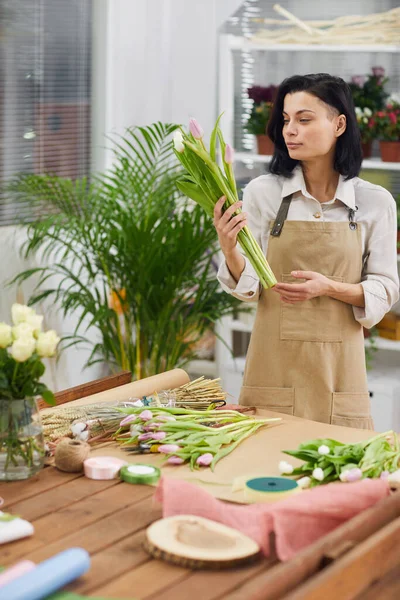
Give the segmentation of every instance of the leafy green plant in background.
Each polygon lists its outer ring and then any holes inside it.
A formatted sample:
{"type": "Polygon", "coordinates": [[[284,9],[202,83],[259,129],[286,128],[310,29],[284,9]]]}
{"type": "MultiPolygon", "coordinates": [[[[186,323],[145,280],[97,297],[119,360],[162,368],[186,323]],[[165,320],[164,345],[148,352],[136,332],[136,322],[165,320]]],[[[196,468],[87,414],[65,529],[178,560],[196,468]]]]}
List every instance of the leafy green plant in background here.
{"type": "Polygon", "coordinates": [[[14,281],[21,282],[33,276],[39,277],[30,305],[49,297],[62,310],[64,315],[81,312],[75,332],[63,340],[63,347],[88,342],[86,330],[94,327],[100,334],[102,340],[92,344],[92,352],[85,366],[104,361],[112,368],[130,369],[138,379],[182,365],[193,359],[195,345],[205,331],[223,316],[230,314],[239,302],[220,289],[215,272],[217,237],[202,209],[180,194],[175,183],[183,176],[172,150],[171,136],[177,125],[155,123],[150,126],[131,129],[114,144],[115,162],[111,169],[91,182],[84,180],[74,182],[68,179],[43,175],[20,175],[10,184],[9,190],[23,201],[31,201],[32,211],[46,215],[28,225],[28,241],[24,249],[26,257],[41,250],[48,266],[22,272],[14,281]],[[52,275],[57,276],[59,283],[51,285],[52,275]]]}

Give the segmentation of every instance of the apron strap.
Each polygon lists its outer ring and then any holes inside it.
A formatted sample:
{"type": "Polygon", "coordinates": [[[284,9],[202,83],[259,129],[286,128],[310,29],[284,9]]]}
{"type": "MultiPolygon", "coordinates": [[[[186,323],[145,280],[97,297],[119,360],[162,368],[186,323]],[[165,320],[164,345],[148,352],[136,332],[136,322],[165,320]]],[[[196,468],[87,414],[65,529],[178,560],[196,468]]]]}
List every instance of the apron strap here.
{"type": "Polygon", "coordinates": [[[279,237],[281,233],[284,223],[287,217],[293,194],[291,194],[288,196],[283,198],[282,202],[278,211],[277,216],[272,229],[271,234],[272,236],[279,237]]]}

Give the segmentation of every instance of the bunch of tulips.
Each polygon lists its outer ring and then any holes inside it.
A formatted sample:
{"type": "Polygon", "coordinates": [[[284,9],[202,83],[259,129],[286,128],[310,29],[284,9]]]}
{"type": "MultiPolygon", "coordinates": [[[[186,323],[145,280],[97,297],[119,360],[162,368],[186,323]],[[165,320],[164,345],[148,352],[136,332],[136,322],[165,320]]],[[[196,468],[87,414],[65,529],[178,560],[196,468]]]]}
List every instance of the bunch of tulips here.
{"type": "MultiPolygon", "coordinates": [[[[174,152],[186,171],[185,178],[178,182],[178,187],[182,193],[197,202],[206,212],[209,216],[213,217],[215,204],[223,195],[226,199],[223,210],[225,210],[239,201],[233,170],[234,153],[232,147],[224,141],[223,135],[219,126],[220,116],[217,121],[210,137],[210,147],[208,151],[204,142],[204,131],[195,119],[191,119],[189,125],[189,133],[185,133],[181,128],[174,133],[174,152]],[[223,170],[220,167],[217,161],[217,145],[219,141],[223,170]]],[[[269,265],[263,252],[247,226],[239,230],[238,241],[256,272],[263,287],[267,289],[273,287],[276,283],[276,279],[269,265]]],[[[240,214],[241,209],[237,209],[233,216],[240,214]]]]}
{"type": "Polygon", "coordinates": [[[204,466],[210,466],[212,470],[220,459],[226,456],[231,452],[243,441],[262,427],[281,421],[281,418],[256,419],[240,413],[234,410],[212,409],[204,411],[161,407],[145,409],[131,407],[119,409],[128,415],[120,422],[120,429],[116,432],[115,437],[125,448],[136,447],[166,455],[167,463],[174,465],[189,463],[192,470],[204,466]]]}

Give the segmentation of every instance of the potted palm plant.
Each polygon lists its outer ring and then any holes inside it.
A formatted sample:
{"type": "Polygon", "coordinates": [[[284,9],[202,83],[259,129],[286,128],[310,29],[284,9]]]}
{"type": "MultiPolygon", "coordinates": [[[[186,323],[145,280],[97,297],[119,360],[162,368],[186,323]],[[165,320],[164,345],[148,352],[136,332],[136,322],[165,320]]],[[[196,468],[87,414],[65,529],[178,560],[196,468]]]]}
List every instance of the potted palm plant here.
{"type": "Polygon", "coordinates": [[[35,273],[26,270],[16,278],[16,282],[38,275],[37,292],[29,301],[32,305],[44,298],[51,298],[65,314],[78,313],[79,321],[76,330],[62,340],[61,348],[80,343],[91,344],[86,335],[87,324],[96,331],[100,340],[94,344],[87,365],[97,362],[107,363],[113,370],[130,369],[138,379],[179,366],[183,366],[194,357],[197,341],[223,316],[230,315],[239,302],[221,290],[216,278],[217,240],[215,229],[202,209],[180,193],[175,183],[182,178],[182,170],[173,153],[172,135],[178,126],[156,123],[151,126],[131,129],[114,143],[115,161],[112,169],[90,181],[72,181],[68,179],[43,175],[20,175],[11,184],[8,191],[23,201],[30,201],[37,215],[46,215],[27,225],[28,241],[25,248],[26,255],[43,250],[51,260],[35,273]],[[58,277],[57,283],[52,285],[51,275],[58,277]]]}
{"type": "Polygon", "coordinates": [[[277,90],[276,86],[272,85],[267,87],[259,86],[255,86],[248,88],[248,96],[253,102],[253,106],[246,125],[246,130],[250,133],[256,136],[258,153],[265,155],[272,155],[274,151],[274,145],[266,133],[267,125],[272,111],[273,103],[277,90]]]}

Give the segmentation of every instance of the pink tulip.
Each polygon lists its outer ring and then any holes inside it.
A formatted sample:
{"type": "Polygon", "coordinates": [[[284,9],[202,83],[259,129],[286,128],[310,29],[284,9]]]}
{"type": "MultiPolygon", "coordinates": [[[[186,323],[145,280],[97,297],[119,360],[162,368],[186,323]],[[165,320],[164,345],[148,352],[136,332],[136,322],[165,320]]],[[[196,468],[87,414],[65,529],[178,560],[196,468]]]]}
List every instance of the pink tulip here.
{"type": "Polygon", "coordinates": [[[225,151],[224,159],[226,164],[233,164],[234,160],[234,151],[231,145],[230,144],[226,144],[225,151]]]}
{"type": "Polygon", "coordinates": [[[171,421],[175,421],[176,419],[176,418],[170,415],[158,415],[157,417],[157,421],[163,421],[161,422],[171,421]]]}
{"type": "Polygon", "coordinates": [[[159,441],[163,440],[165,438],[167,434],[164,432],[158,432],[151,434],[153,439],[159,441]]]}
{"type": "Polygon", "coordinates": [[[166,444],[164,445],[159,446],[158,450],[160,453],[167,454],[172,454],[177,452],[182,449],[179,446],[175,444],[166,444]]]}
{"type": "Polygon", "coordinates": [[[143,427],[144,431],[153,431],[158,429],[161,425],[161,423],[153,422],[155,423],[151,423],[147,425],[146,425],[143,427]]]}
{"type": "Polygon", "coordinates": [[[153,417],[153,415],[151,411],[149,410],[145,410],[140,413],[139,418],[140,418],[144,421],[147,421],[152,419],[153,417]]]}
{"type": "Polygon", "coordinates": [[[205,453],[197,458],[196,463],[201,466],[209,466],[213,460],[213,455],[210,453],[205,453]]]}
{"type": "Polygon", "coordinates": [[[143,433],[139,435],[138,438],[139,441],[146,441],[152,439],[153,439],[154,434],[152,433],[143,433]]]}
{"type": "Polygon", "coordinates": [[[191,118],[189,122],[189,129],[194,138],[199,140],[203,138],[204,134],[204,132],[202,128],[195,118],[191,118]]]}
{"type": "Polygon", "coordinates": [[[167,463],[169,464],[176,465],[180,465],[184,463],[186,461],[182,458],[177,456],[172,456],[167,459],[167,463]]]}
{"type": "Polygon", "coordinates": [[[120,422],[120,426],[122,427],[136,420],[137,418],[138,417],[134,414],[131,414],[127,416],[120,422]]]}

